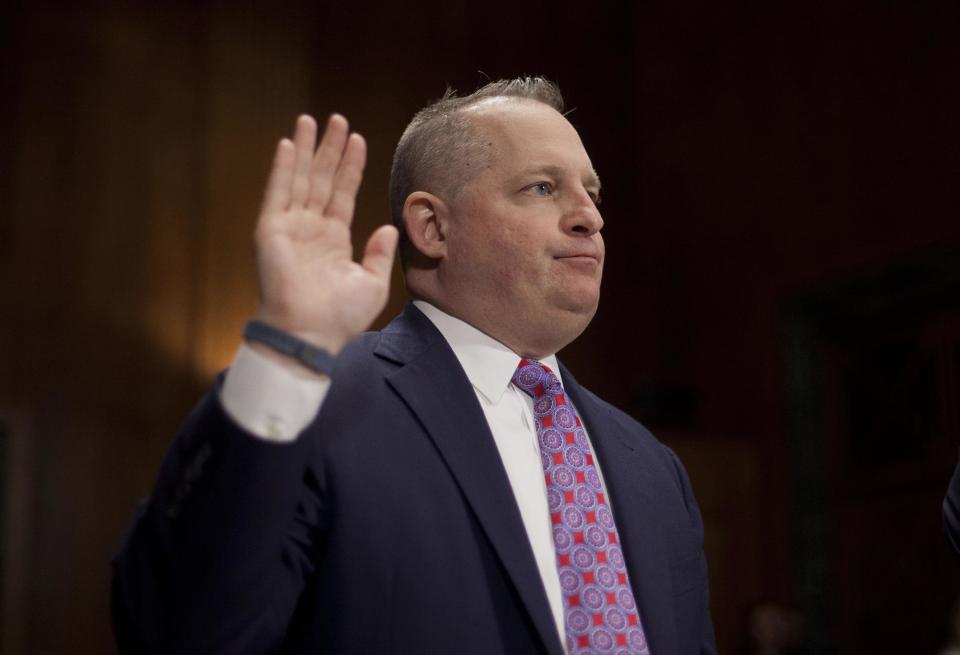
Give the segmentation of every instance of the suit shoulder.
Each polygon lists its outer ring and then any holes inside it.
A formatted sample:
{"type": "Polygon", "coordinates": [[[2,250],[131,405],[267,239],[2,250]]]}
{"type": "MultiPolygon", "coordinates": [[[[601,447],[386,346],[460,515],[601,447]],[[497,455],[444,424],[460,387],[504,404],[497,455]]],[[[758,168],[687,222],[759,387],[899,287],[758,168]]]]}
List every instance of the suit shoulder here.
{"type": "Polygon", "coordinates": [[[656,445],[660,447],[665,447],[653,434],[649,429],[632,416],[608,402],[604,400],[585,387],[580,386],[581,392],[607,412],[611,418],[623,428],[627,434],[640,440],[649,445],[656,445]]]}
{"type": "Polygon", "coordinates": [[[337,357],[336,359],[355,363],[359,362],[372,356],[380,342],[382,333],[379,331],[368,331],[362,333],[347,343],[337,357]]]}
{"type": "Polygon", "coordinates": [[[621,429],[626,439],[634,444],[637,449],[657,459],[683,487],[688,484],[686,472],[681,461],[672,449],[661,441],[644,425],[628,413],[607,402],[588,389],[581,386],[579,390],[591,400],[599,405],[621,429]]]}
{"type": "Polygon", "coordinates": [[[331,377],[335,383],[331,389],[363,385],[373,377],[378,377],[388,374],[393,367],[389,363],[376,354],[381,341],[381,331],[371,331],[363,333],[349,342],[336,357],[333,371],[331,377]]]}

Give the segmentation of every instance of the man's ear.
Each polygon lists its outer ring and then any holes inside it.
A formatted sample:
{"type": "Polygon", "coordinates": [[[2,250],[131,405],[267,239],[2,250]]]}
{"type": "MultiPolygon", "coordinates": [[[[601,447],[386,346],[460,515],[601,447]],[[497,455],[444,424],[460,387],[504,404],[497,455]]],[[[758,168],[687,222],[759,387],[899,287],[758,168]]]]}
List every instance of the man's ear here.
{"type": "Polygon", "coordinates": [[[428,192],[418,191],[409,195],[404,203],[403,214],[406,236],[415,250],[425,257],[432,260],[438,260],[443,258],[447,253],[446,230],[449,212],[445,203],[438,197],[428,192]]]}

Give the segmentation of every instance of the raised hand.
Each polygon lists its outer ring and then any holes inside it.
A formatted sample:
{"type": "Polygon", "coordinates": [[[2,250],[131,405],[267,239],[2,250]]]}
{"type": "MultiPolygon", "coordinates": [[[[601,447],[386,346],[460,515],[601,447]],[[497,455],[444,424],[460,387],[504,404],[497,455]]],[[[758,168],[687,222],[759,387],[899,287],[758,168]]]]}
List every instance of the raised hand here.
{"type": "Polygon", "coordinates": [[[384,225],[377,229],[367,242],[361,263],[353,262],[350,227],[366,157],[366,143],[358,133],[350,134],[345,117],[335,114],[330,117],[319,146],[315,148],[317,125],[313,118],[303,115],[298,118],[293,141],[285,138],[279,142],[255,233],[260,296],[257,318],[335,354],[348,341],[369,326],[383,308],[388,297],[391,267],[398,235],[394,226],[384,225]]]}

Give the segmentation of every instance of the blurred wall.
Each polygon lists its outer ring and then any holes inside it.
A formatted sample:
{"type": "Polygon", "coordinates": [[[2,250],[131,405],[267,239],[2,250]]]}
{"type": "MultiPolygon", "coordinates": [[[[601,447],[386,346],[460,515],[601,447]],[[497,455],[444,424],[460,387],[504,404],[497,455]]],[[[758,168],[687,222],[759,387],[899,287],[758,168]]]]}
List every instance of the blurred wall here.
{"type": "MultiPolygon", "coordinates": [[[[416,7],[385,2],[307,3],[35,4],[4,9],[0,151],[0,246],[5,320],[0,325],[0,425],[3,441],[3,595],[0,601],[3,653],[111,653],[108,613],[109,558],[139,497],[144,496],[177,425],[217,370],[228,365],[256,296],[250,236],[272,147],[300,112],[344,112],[370,142],[370,159],[356,219],[356,244],[388,218],[386,186],[392,148],[412,112],[451,85],[467,91],[488,78],[538,72],[559,81],[603,182],[608,258],[601,309],[591,328],[563,356],[582,382],[651,425],[686,460],[705,513],[715,621],[722,653],[741,648],[746,611],[764,597],[809,611],[811,652],[864,652],[882,645],[924,653],[943,640],[947,607],[960,579],[937,533],[937,503],[956,458],[955,400],[944,398],[907,475],[878,468],[838,497],[831,482],[860,464],[833,447],[850,437],[840,410],[826,403],[812,430],[825,440],[798,471],[797,393],[845,398],[850,345],[877,334],[877,323],[847,321],[839,309],[803,315],[818,325],[844,323],[855,336],[816,340],[800,361],[825,356],[817,374],[798,393],[788,335],[793,309],[861,281],[882,298],[889,273],[935,259],[955,271],[960,240],[955,201],[960,176],[958,7],[953,3],[762,3],[739,0],[728,3],[422,3],[416,7]],[[884,535],[883,520],[919,515],[922,535],[900,534],[884,563],[906,562],[915,611],[893,632],[876,616],[901,589],[875,579],[867,618],[856,614],[866,601],[852,593],[874,576],[851,570],[859,552],[884,535]],[[804,537],[811,510],[821,525],[840,522],[819,541],[804,537]],[[841,473],[812,482],[808,472],[832,467],[841,473]]],[[[936,370],[952,372],[957,330],[946,326],[936,370]]],[[[949,325],[958,303],[939,302],[922,325],[949,325]]],[[[382,325],[405,300],[398,279],[382,325]]]]}

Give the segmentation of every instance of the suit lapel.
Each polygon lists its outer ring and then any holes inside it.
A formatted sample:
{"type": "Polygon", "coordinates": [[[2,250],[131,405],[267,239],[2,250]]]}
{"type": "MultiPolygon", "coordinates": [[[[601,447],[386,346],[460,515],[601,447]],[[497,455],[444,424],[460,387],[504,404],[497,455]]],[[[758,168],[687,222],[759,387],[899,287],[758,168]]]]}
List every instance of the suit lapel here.
{"type": "Polygon", "coordinates": [[[554,655],[562,655],[562,649],[540,576],[507,476],[485,417],[473,389],[451,349],[427,318],[412,305],[408,305],[403,314],[383,331],[377,354],[404,365],[387,377],[387,382],[409,407],[423,425],[459,486],[523,601],[548,651],[554,655]]]}
{"type": "Polygon", "coordinates": [[[621,424],[614,419],[609,410],[578,385],[569,371],[561,367],[565,388],[587,428],[591,443],[596,453],[613,510],[632,587],[636,598],[643,627],[653,655],[670,655],[676,652],[676,643],[673,589],[665,538],[661,531],[664,520],[658,516],[658,502],[649,492],[652,481],[662,480],[663,474],[650,468],[654,459],[646,457],[636,449],[642,446],[634,440],[629,440],[621,424]]]}

